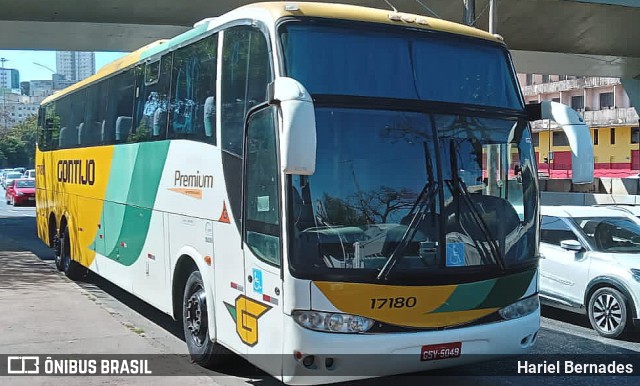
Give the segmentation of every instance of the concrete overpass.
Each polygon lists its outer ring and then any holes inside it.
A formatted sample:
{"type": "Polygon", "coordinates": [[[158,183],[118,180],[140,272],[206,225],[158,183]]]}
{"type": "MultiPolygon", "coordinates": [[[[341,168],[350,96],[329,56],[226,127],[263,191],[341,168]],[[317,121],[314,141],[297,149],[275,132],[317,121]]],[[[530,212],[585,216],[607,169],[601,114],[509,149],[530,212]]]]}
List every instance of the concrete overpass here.
{"type": "MultiPolygon", "coordinates": [[[[499,0],[497,4],[497,32],[504,36],[514,55],[518,71],[523,72],[561,74],[615,76],[629,80],[640,76],[640,0],[499,0]]],[[[170,37],[186,30],[195,22],[206,17],[218,15],[251,1],[243,0],[109,0],[72,0],[58,1],[26,0],[0,0],[0,49],[90,50],[95,51],[130,51],[156,39],[170,37]]],[[[412,12],[459,22],[463,22],[463,0],[389,0],[399,11],[412,12]]],[[[475,0],[477,27],[487,31],[489,0],[475,0]]],[[[389,9],[384,0],[345,0],[340,2],[389,9]]],[[[626,87],[633,93],[634,86],[627,81],[626,87]]],[[[640,86],[636,86],[638,95],[640,101],[640,86]]]]}

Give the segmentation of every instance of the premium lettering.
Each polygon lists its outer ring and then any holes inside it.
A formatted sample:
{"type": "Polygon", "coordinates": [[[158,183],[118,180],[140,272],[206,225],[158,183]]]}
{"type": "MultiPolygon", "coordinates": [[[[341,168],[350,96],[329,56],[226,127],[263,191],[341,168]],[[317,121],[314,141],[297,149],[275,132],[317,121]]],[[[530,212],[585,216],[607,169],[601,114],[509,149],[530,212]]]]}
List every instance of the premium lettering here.
{"type": "Polygon", "coordinates": [[[59,182],[84,185],[94,185],[95,181],[95,160],[81,160],[77,159],[75,160],[59,160],[57,166],[57,178],[59,182]]]}
{"type": "Polygon", "coordinates": [[[174,186],[192,188],[213,188],[213,175],[201,175],[199,171],[196,171],[196,174],[183,174],[177,170],[175,172],[174,186]]]}

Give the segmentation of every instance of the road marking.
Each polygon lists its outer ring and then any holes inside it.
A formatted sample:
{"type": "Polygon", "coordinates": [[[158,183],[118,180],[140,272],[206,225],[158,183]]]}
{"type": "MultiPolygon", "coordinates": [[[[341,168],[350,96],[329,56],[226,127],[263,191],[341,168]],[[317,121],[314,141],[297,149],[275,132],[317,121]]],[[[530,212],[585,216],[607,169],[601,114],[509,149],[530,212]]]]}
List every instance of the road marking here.
{"type": "Polygon", "coordinates": [[[630,342],[622,340],[617,340],[603,337],[597,334],[594,330],[580,326],[545,317],[541,317],[541,326],[555,332],[559,332],[576,336],[608,345],[633,351],[640,352],[640,344],[637,342],[630,342]]]}

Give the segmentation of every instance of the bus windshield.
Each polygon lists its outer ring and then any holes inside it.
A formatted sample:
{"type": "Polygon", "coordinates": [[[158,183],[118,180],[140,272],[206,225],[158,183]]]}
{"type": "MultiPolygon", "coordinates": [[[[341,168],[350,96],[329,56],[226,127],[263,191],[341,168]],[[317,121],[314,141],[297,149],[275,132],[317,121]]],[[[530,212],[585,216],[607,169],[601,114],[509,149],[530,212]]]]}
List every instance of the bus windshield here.
{"type": "Polygon", "coordinates": [[[291,176],[291,268],[294,275],[314,279],[373,281],[384,273],[401,280],[407,277],[432,278],[442,273],[479,274],[532,265],[536,254],[537,183],[529,124],[515,112],[522,110],[506,53],[497,45],[470,43],[464,40],[449,42],[420,31],[386,33],[291,23],[281,29],[287,75],[299,80],[320,103],[316,103],[317,148],[316,171],[312,176],[291,176]],[[437,111],[431,110],[427,102],[423,108],[405,108],[405,101],[439,102],[437,111]],[[372,107],[362,103],[362,97],[372,102],[372,107]],[[361,65],[375,58],[376,65],[361,65]]]}
{"type": "Polygon", "coordinates": [[[302,83],[311,94],[347,95],[422,100],[459,103],[517,109],[522,109],[516,83],[511,74],[506,48],[492,42],[421,30],[361,25],[344,27],[328,22],[288,22],[279,29],[287,74],[302,83]]]}

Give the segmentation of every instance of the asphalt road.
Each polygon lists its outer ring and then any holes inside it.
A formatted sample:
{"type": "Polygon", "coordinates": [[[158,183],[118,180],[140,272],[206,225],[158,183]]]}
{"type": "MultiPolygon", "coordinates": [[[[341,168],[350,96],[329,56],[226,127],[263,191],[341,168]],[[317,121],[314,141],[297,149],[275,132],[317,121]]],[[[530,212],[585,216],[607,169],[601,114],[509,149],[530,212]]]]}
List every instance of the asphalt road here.
{"type": "MultiPolygon", "coordinates": [[[[541,330],[532,356],[505,359],[468,366],[448,369],[434,372],[350,382],[355,385],[385,385],[394,383],[422,385],[431,382],[438,384],[445,383],[450,386],[463,385],[601,385],[615,382],[616,386],[637,385],[640,378],[625,376],[505,376],[505,367],[514,367],[518,359],[538,363],[555,360],[554,354],[579,354],[583,356],[570,358],[590,362],[607,354],[640,354],[640,331],[625,340],[604,339],[591,330],[585,317],[544,307],[541,330]]],[[[162,353],[187,353],[181,327],[168,316],[95,275],[90,275],[82,282],[76,282],[78,291],[89,292],[96,300],[95,304],[109,311],[109,315],[123,324],[134,326],[131,333],[141,335],[162,353]]],[[[33,207],[14,207],[7,205],[3,199],[0,203],[0,238],[6,237],[16,242],[22,249],[30,251],[47,264],[53,265],[53,253],[36,237],[35,211],[33,207]]],[[[257,384],[266,385],[277,384],[274,379],[261,372],[239,357],[235,366],[220,372],[206,371],[205,376],[209,377],[212,384],[236,385],[241,384],[257,384]]],[[[640,374],[640,363],[636,363],[636,374],[640,374]]],[[[607,357],[620,361],[624,357],[607,357]]],[[[4,192],[0,187],[0,193],[4,198],[4,192]]]]}

